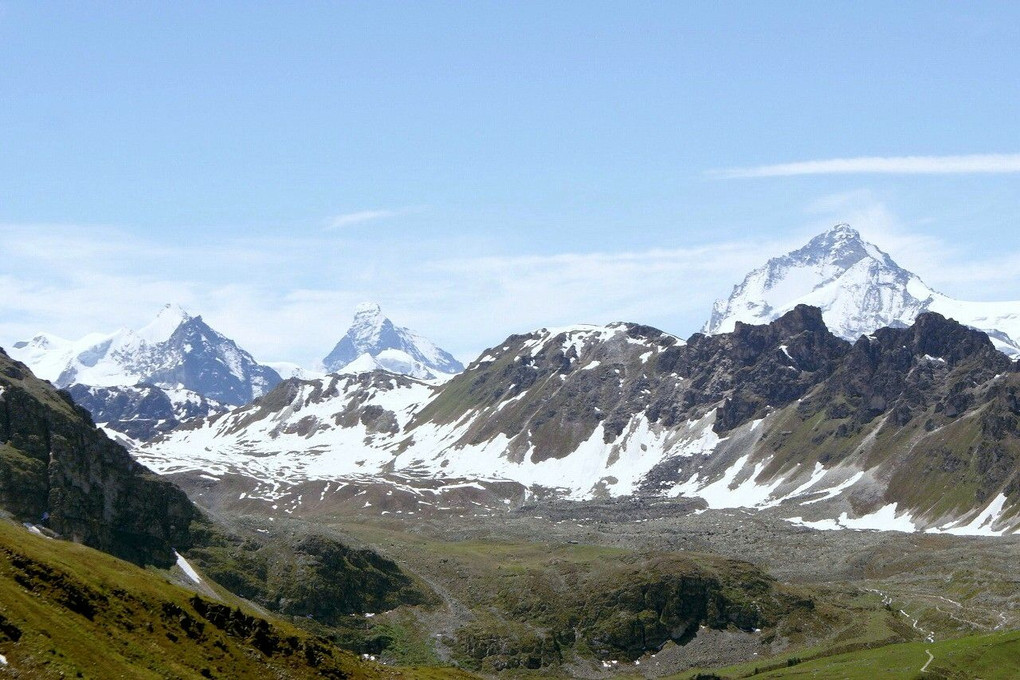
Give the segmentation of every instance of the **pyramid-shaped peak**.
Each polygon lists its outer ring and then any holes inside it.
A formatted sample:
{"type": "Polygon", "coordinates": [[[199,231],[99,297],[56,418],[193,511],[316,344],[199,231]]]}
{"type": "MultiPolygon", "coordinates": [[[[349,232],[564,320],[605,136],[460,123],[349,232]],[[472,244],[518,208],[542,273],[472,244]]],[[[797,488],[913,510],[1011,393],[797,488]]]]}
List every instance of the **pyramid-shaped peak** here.
{"type": "Polygon", "coordinates": [[[898,265],[888,255],[873,244],[863,239],[858,231],[845,223],[840,223],[812,238],[806,245],[782,258],[775,258],[769,262],[782,262],[789,258],[803,264],[818,264],[834,266],[842,270],[848,269],[860,260],[867,258],[877,261],[889,268],[898,269],[898,265]]]}
{"type": "Polygon", "coordinates": [[[857,247],[863,248],[866,244],[858,231],[846,223],[840,223],[812,238],[806,247],[813,249],[831,250],[836,248],[857,247]]]}
{"type": "MultiPolygon", "coordinates": [[[[434,372],[451,374],[463,371],[463,366],[452,356],[427,339],[406,328],[397,326],[382,314],[380,306],[373,302],[365,302],[356,307],[353,323],[331,352],[322,360],[325,370],[335,372],[343,369],[364,354],[375,360],[388,350],[397,350],[434,372]]],[[[392,366],[387,366],[387,370],[394,370],[392,366]]]]}
{"type": "Polygon", "coordinates": [[[161,309],[157,315],[157,318],[175,318],[183,320],[186,320],[190,318],[190,314],[178,303],[166,303],[161,309]]]}
{"type": "Polygon", "coordinates": [[[728,299],[717,301],[705,330],[709,333],[729,332],[737,321],[754,324],[769,323],[802,303],[820,308],[827,326],[836,335],[852,341],[883,326],[911,324],[916,316],[927,308],[935,293],[914,274],[898,266],[892,258],[875,245],[863,239],[858,231],[845,223],[840,223],[817,235],[799,249],[771,259],[762,266],[752,271],[736,286],[728,299]]]}

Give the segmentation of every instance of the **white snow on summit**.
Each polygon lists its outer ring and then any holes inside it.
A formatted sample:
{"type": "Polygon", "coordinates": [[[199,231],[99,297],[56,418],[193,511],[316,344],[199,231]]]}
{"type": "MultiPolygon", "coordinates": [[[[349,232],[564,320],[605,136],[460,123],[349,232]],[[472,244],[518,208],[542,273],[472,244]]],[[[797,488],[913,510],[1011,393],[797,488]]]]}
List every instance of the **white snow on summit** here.
{"type": "Polygon", "coordinates": [[[153,344],[168,341],[179,326],[192,318],[180,305],[169,303],[162,308],[153,321],[136,332],[137,336],[147,343],[153,344]]]}
{"type": "Polygon", "coordinates": [[[9,355],[28,365],[36,375],[61,387],[79,384],[100,387],[133,386],[141,382],[150,383],[164,389],[187,388],[222,402],[239,405],[270,390],[281,379],[275,371],[259,363],[231,340],[211,328],[199,317],[193,317],[177,304],[166,304],[153,321],[137,331],[124,328],[110,334],[91,334],[79,340],[71,341],[42,333],[28,341],[15,343],[9,355]]]}
{"type": "Polygon", "coordinates": [[[802,248],[772,259],[748,274],[727,299],[717,301],[704,331],[709,334],[732,332],[737,321],[765,325],[801,304],[820,307],[826,324],[834,334],[851,341],[885,326],[909,326],[921,312],[936,312],[987,333],[999,350],[1011,355],[1020,355],[1020,302],[972,302],[955,300],[930,288],[917,275],[902,268],[876,246],[863,240],[858,232],[846,224],[840,224],[814,238],[802,248]]]}
{"type": "Polygon", "coordinates": [[[463,370],[463,365],[452,356],[429,340],[408,329],[394,325],[391,320],[384,316],[378,304],[367,302],[356,306],[353,323],[340,341],[323,361],[324,369],[333,373],[342,372],[347,373],[381,369],[425,379],[430,379],[458,373],[463,370]]]}

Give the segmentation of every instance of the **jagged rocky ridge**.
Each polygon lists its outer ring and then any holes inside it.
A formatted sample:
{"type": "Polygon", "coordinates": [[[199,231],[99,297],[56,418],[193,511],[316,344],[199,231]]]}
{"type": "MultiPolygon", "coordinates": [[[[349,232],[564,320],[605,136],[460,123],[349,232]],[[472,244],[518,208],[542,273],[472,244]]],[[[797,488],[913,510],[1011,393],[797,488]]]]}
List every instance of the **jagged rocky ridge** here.
{"type": "Polygon", "coordinates": [[[716,302],[703,332],[713,334],[732,331],[737,321],[748,323],[768,323],[800,304],[821,307],[827,326],[837,335],[852,342],[880,327],[908,327],[920,313],[934,311],[988,333],[998,349],[1012,356],[1020,356],[1020,302],[973,302],[956,300],[932,289],[915,274],[902,268],[887,254],[862,238],[858,232],[846,224],[840,224],[814,238],[803,247],[770,260],[748,274],[733,290],[728,299],[716,302]]]}
{"type": "Polygon", "coordinates": [[[576,499],[637,494],[701,498],[709,507],[774,507],[835,526],[877,526],[982,533],[1007,530],[1019,523],[1020,377],[1013,363],[993,347],[987,336],[934,313],[922,314],[911,328],[886,328],[851,345],[826,329],[820,309],[800,306],[768,325],[736,324],[733,332],[710,336],[697,334],[685,342],[651,327],[629,324],[548,329],[510,337],[442,386],[380,372],[287,383],[248,407],[196,423],[136,451],[136,456],[161,471],[246,476],[252,497],[283,498],[291,485],[302,492],[287,511],[327,501],[331,481],[396,473],[419,479],[511,480],[529,489],[576,499]]]}

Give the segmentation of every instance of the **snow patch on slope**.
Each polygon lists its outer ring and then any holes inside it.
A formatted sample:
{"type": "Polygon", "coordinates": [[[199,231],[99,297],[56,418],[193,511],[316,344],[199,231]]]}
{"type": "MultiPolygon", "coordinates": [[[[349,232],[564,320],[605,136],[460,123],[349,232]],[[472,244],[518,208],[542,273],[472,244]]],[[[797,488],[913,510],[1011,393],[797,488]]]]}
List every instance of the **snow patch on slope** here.
{"type": "Polygon", "coordinates": [[[176,566],[184,572],[190,580],[197,584],[201,584],[202,580],[198,573],[186,559],[176,551],[173,552],[176,558],[176,566]]]}

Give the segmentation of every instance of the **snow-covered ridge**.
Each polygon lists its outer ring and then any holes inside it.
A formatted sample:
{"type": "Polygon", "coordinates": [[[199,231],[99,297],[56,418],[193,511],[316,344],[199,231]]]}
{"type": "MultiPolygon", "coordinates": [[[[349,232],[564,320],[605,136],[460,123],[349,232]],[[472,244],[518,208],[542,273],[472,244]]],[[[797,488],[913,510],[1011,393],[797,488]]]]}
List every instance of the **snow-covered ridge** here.
{"type": "Polygon", "coordinates": [[[1020,355],[1020,302],[972,302],[955,300],[930,288],[917,275],[902,268],[887,254],[874,245],[863,240],[858,232],[845,224],[840,224],[814,238],[802,248],[772,259],[750,273],[735,287],[727,300],[718,300],[703,331],[709,334],[731,332],[737,321],[755,324],[768,323],[801,304],[820,307],[827,325],[834,334],[851,341],[885,326],[909,326],[920,313],[933,311],[988,333],[997,348],[1010,355],[1020,355]]]}
{"type": "Polygon", "coordinates": [[[147,383],[169,390],[185,388],[221,402],[238,405],[265,393],[281,380],[279,375],[270,368],[259,363],[233,341],[208,326],[200,316],[191,316],[178,305],[165,305],[154,320],[139,330],[122,329],[110,334],[92,334],[73,341],[42,333],[27,341],[15,343],[10,352],[11,357],[27,364],[37,376],[49,380],[59,387],[67,387],[73,384],[108,387],[121,387],[147,383]]]}

